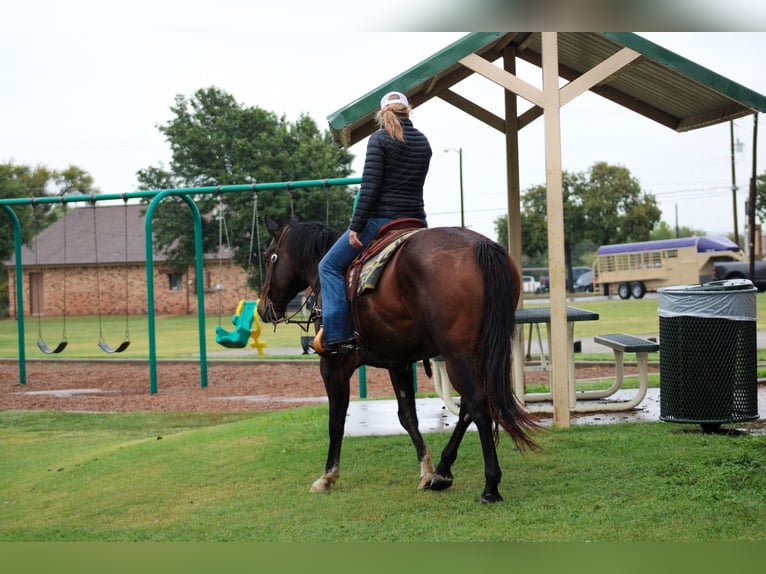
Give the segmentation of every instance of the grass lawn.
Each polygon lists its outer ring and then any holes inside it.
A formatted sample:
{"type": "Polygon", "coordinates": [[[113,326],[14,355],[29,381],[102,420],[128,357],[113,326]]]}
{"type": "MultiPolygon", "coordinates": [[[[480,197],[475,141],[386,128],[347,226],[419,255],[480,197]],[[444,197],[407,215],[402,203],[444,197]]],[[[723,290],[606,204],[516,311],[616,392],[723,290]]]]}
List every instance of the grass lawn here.
{"type": "MultiPolygon", "coordinates": [[[[659,329],[656,298],[621,300],[581,300],[574,298],[568,304],[599,312],[599,321],[587,321],[576,323],[575,337],[591,337],[599,334],[623,332],[641,336],[657,336],[659,329]]],[[[107,356],[97,346],[100,330],[113,348],[124,338],[125,317],[103,317],[101,328],[97,317],[69,317],[65,320],[69,344],[59,358],[103,358],[107,356]]],[[[200,352],[197,315],[158,317],[155,323],[157,341],[156,348],[158,358],[194,358],[200,352]]],[[[303,356],[300,351],[300,337],[306,334],[299,324],[280,324],[275,330],[271,324],[264,324],[259,338],[267,343],[265,358],[285,358],[284,354],[275,351],[279,349],[296,349],[288,355],[292,358],[299,357],[316,360],[315,355],[303,356]]],[[[63,318],[53,317],[39,321],[35,318],[25,318],[25,348],[28,359],[44,357],[36,345],[39,329],[50,347],[54,347],[62,336],[63,318]]],[[[146,315],[129,318],[131,345],[120,358],[148,358],[148,328],[146,315]]],[[[16,321],[12,319],[0,320],[0,358],[18,358],[18,334],[16,321]]],[[[226,330],[231,327],[229,316],[206,316],[206,348],[210,357],[225,349],[215,343],[215,327],[220,323],[226,330]]],[[[757,294],[758,328],[766,329],[766,294],[757,294]]],[[[611,359],[612,353],[605,348],[604,354],[578,356],[581,359],[611,359]]],[[[535,298],[525,302],[528,307],[540,305],[535,298]]]]}
{"type": "MultiPolygon", "coordinates": [[[[651,542],[764,541],[766,534],[766,443],[763,434],[702,434],[698,425],[644,423],[548,429],[538,439],[545,450],[522,457],[503,436],[498,451],[505,476],[500,488],[506,502],[488,508],[477,503],[483,484],[481,451],[476,433],[468,432],[454,468],[455,486],[444,493],[416,491],[418,466],[407,436],[351,438],[345,439],[341,479],[331,494],[310,495],[307,488],[321,473],[326,453],[326,405],[271,413],[140,413],[94,414],[0,411],[0,541],[76,541],[363,542],[583,542],[642,541],[651,542]]],[[[600,321],[577,324],[578,336],[620,331],[649,336],[657,331],[656,300],[569,302],[601,313],[600,321]]],[[[157,321],[159,358],[193,358],[198,349],[197,317],[168,317],[157,321]]],[[[98,323],[95,317],[67,319],[70,346],[60,357],[105,357],[97,347],[98,323]]],[[[302,332],[297,325],[281,325],[276,332],[264,325],[263,336],[271,348],[298,347],[302,332]]],[[[131,318],[131,346],[122,357],[146,359],[146,317],[131,318]]],[[[0,320],[0,357],[17,357],[16,322],[0,320]]],[[[106,338],[115,346],[121,339],[124,318],[104,320],[106,338]]],[[[37,321],[27,320],[27,357],[43,356],[36,348],[37,321]]],[[[43,321],[48,344],[55,343],[62,319],[43,321]]],[[[426,437],[437,458],[449,435],[441,433],[426,437]]],[[[213,333],[219,318],[208,316],[208,351],[216,350],[213,333]]],[[[758,295],[759,317],[764,298],[758,295]]],[[[609,352],[595,358],[612,358],[609,352]]]]}
{"type": "MultiPolygon", "coordinates": [[[[488,508],[477,501],[483,485],[481,453],[477,433],[468,432],[454,468],[455,486],[444,492],[416,491],[418,467],[407,436],[346,438],[341,477],[332,493],[309,495],[309,484],[320,475],[326,451],[326,407],[308,407],[266,414],[200,414],[166,413],[89,414],[0,411],[0,514],[0,541],[452,541],[749,541],[766,539],[766,444],[764,436],[703,434],[694,426],[648,423],[576,427],[543,431],[538,438],[545,451],[521,456],[503,436],[498,450],[504,472],[501,490],[506,502],[488,508]]],[[[441,433],[426,437],[436,454],[444,447],[449,435],[441,433]]]]}
{"type": "MultiPolygon", "coordinates": [[[[101,328],[97,316],[79,316],[66,318],[67,348],[57,357],[62,358],[104,358],[109,357],[98,346],[99,332],[103,332],[105,340],[114,348],[123,340],[125,331],[125,317],[102,317],[101,328]]],[[[194,358],[199,356],[200,346],[198,319],[196,314],[155,318],[156,350],[158,358],[194,358]]],[[[265,358],[283,358],[284,354],[272,350],[286,348],[295,349],[290,358],[308,357],[300,354],[300,337],[306,333],[299,324],[281,324],[275,331],[271,324],[262,325],[262,331],[259,339],[267,343],[265,358]]],[[[42,331],[44,339],[51,349],[61,340],[64,323],[61,317],[43,319],[38,323],[36,318],[25,318],[25,350],[27,358],[41,358],[46,356],[37,348],[38,332],[42,331]]],[[[148,359],[149,349],[147,316],[130,316],[128,323],[131,344],[122,354],[110,356],[130,359],[148,359]]],[[[0,320],[0,358],[18,358],[18,328],[15,319],[0,320]]],[[[215,342],[217,324],[228,330],[232,327],[228,315],[222,318],[213,315],[205,317],[206,333],[205,339],[208,355],[214,357],[216,353],[228,350],[215,342]]],[[[250,355],[244,358],[252,359],[255,355],[250,355]]]]}

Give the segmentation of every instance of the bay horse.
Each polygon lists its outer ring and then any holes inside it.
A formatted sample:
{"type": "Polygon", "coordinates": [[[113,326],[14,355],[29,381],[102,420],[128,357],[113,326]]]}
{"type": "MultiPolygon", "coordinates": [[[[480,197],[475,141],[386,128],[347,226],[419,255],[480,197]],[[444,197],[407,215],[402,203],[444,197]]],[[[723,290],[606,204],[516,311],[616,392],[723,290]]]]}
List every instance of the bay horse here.
{"type": "MultiPolygon", "coordinates": [[[[387,369],[398,401],[398,419],[412,440],[421,468],[419,489],[445,490],[453,484],[452,468],[462,439],[471,422],[477,426],[484,460],[485,485],[480,499],[483,504],[502,501],[498,488],[502,475],[496,452],[499,426],[505,429],[521,452],[538,447],[528,432],[538,427],[532,416],[521,408],[511,390],[511,347],[521,280],[518,269],[502,246],[477,233],[464,228],[442,227],[423,230],[410,236],[386,265],[375,289],[358,297],[354,314],[360,350],[349,354],[320,358],[320,369],[329,402],[329,448],[324,474],[311,485],[311,492],[328,491],[338,479],[341,448],[350,396],[350,379],[356,368],[363,364],[387,369]],[[423,360],[429,373],[429,358],[441,356],[451,383],[461,397],[458,421],[435,470],[431,453],[419,432],[415,401],[413,363],[423,360]]],[[[294,221],[282,226],[266,216],[266,226],[272,239],[265,253],[265,278],[257,308],[263,321],[276,323],[284,319],[288,302],[308,286],[319,292],[318,263],[341,233],[320,224],[294,221]]]]}

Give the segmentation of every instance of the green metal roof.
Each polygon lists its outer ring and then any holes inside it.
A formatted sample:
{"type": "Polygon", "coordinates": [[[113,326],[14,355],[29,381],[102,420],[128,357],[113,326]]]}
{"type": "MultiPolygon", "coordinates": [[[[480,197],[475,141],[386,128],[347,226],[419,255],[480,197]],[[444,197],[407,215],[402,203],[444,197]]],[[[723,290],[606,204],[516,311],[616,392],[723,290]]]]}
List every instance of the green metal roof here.
{"type": "MultiPolygon", "coordinates": [[[[737,118],[757,112],[766,112],[766,97],[632,33],[558,33],[559,76],[572,81],[627,46],[642,56],[591,90],[602,96],[679,132],[687,131],[737,118]]],[[[509,46],[515,47],[517,57],[540,67],[542,39],[541,33],[520,32],[512,33],[494,33],[478,32],[467,35],[328,116],[329,125],[336,140],[344,146],[350,146],[366,137],[375,130],[374,118],[381,97],[388,91],[395,90],[405,92],[414,108],[435,97],[439,97],[474,115],[483,115],[485,120],[502,130],[503,122],[473,103],[451,91],[452,87],[475,72],[460,64],[461,59],[471,54],[477,54],[493,62],[501,57],[504,49],[509,46]]],[[[538,108],[522,126],[541,114],[538,108]]]]}

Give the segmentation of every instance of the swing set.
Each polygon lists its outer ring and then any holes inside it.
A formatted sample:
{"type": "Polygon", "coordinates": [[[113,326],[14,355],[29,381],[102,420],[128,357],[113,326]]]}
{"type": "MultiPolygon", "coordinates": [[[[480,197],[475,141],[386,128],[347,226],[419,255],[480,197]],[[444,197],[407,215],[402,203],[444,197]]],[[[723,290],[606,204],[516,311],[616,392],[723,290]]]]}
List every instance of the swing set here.
{"type": "MultiPolygon", "coordinates": [[[[66,321],[67,313],[67,296],[66,292],[67,284],[67,266],[66,262],[67,242],[67,227],[65,218],[64,223],[64,231],[63,246],[64,256],[63,299],[63,320],[62,335],[58,344],[52,348],[45,342],[43,335],[41,315],[42,317],[42,284],[35,291],[35,304],[37,311],[38,338],[37,343],[38,348],[45,354],[60,354],[68,345],[66,321]]],[[[38,245],[37,236],[35,236],[34,244],[35,264],[38,265],[38,245]]],[[[37,217],[34,203],[32,207],[36,219],[37,217]]],[[[62,202],[62,207],[66,216],[66,208],[62,202]]]]}
{"type": "MultiPolygon", "coordinates": [[[[13,206],[55,203],[88,203],[93,205],[99,201],[121,200],[126,203],[126,221],[127,217],[127,199],[150,199],[145,215],[145,258],[149,383],[150,394],[157,393],[157,368],[156,317],[154,301],[154,274],[152,221],[156,206],[169,196],[179,197],[190,209],[193,219],[193,226],[197,306],[201,310],[205,309],[202,234],[202,217],[192,197],[201,194],[287,190],[308,188],[356,185],[361,184],[361,178],[335,178],[331,179],[220,186],[138,191],[116,194],[54,196],[0,199],[0,209],[9,217],[13,232],[14,252],[14,284],[17,331],[19,383],[26,384],[26,339],[25,334],[24,267],[22,259],[23,238],[20,219],[14,211],[13,206]]],[[[114,348],[105,340],[102,314],[102,283],[100,275],[96,277],[99,321],[99,347],[106,353],[123,353],[130,345],[128,317],[128,268],[126,263],[125,298],[126,319],[124,340],[114,348]]],[[[249,328],[250,339],[259,342],[260,319],[244,297],[232,318],[236,332],[240,327],[249,328]]],[[[68,310],[65,301],[61,341],[53,347],[48,345],[43,337],[42,320],[38,322],[38,347],[42,353],[54,355],[70,348],[66,325],[68,310]]],[[[198,315],[199,359],[200,387],[207,387],[207,366],[205,314],[201,311],[198,315]]],[[[68,267],[72,262],[65,250],[64,256],[55,264],[68,267]]],[[[68,297],[71,286],[66,275],[62,291],[68,297]]],[[[242,344],[241,339],[234,337],[237,346],[247,345],[249,338],[242,344]]],[[[94,242],[98,243],[94,221],[94,242]]],[[[125,234],[127,264],[127,226],[125,234]]],[[[251,240],[259,235],[253,230],[251,240]]],[[[70,238],[65,237],[63,241],[71,244],[70,238]]],[[[291,213],[293,213],[293,203],[291,195],[291,213]]],[[[254,213],[258,211],[254,200],[254,213]]],[[[35,259],[37,262],[37,251],[35,247],[35,259]]],[[[64,235],[68,231],[65,224],[64,235]]],[[[40,292],[40,303],[43,296],[40,292]]]]}
{"type": "MultiPolygon", "coordinates": [[[[108,354],[123,353],[130,345],[129,312],[128,301],[128,239],[127,198],[123,194],[124,208],[124,298],[125,329],[123,341],[116,347],[112,347],[106,340],[104,335],[101,298],[100,269],[98,255],[98,234],[95,196],[91,195],[89,202],[92,208],[92,212],[94,247],[94,261],[96,269],[97,312],[98,316],[99,332],[98,347],[108,354]]],[[[63,321],[62,336],[58,344],[52,348],[44,340],[41,317],[43,313],[42,304],[42,284],[35,291],[35,302],[37,310],[38,328],[38,336],[37,345],[40,351],[46,354],[59,354],[67,347],[68,343],[66,322],[68,313],[67,308],[67,247],[68,229],[66,214],[66,208],[62,197],[62,204],[64,211],[63,254],[63,321]]],[[[35,237],[35,263],[38,264],[38,252],[37,237],[35,237]]]]}
{"type": "MultiPolygon", "coordinates": [[[[128,237],[127,198],[123,196],[124,206],[123,228],[124,272],[124,308],[125,324],[123,340],[115,347],[109,344],[104,335],[102,308],[102,295],[98,242],[98,222],[95,196],[91,196],[89,201],[92,211],[92,217],[94,248],[94,261],[96,269],[96,292],[99,332],[98,347],[108,354],[116,354],[124,352],[131,344],[130,335],[128,293],[129,270],[128,265],[128,237]]],[[[235,329],[228,331],[220,324],[222,311],[221,290],[219,288],[219,323],[216,328],[216,343],[227,348],[245,348],[248,344],[263,356],[266,343],[260,340],[262,326],[257,311],[257,301],[241,299],[231,320],[235,329]]],[[[68,345],[66,322],[67,318],[67,242],[68,235],[65,204],[61,201],[64,208],[63,259],[63,323],[61,340],[53,347],[48,345],[43,334],[42,321],[42,288],[36,290],[35,302],[37,307],[38,331],[37,345],[41,352],[51,355],[63,352],[68,345]]],[[[248,277],[252,268],[253,242],[257,239],[260,253],[258,218],[257,193],[253,192],[253,209],[247,270],[248,277]]],[[[222,285],[221,256],[224,235],[230,250],[228,231],[223,213],[223,204],[219,193],[219,285],[222,285]]],[[[35,263],[38,264],[38,253],[37,238],[35,238],[35,263]]],[[[244,285],[247,292],[247,278],[244,285]]]]}
{"type": "Polygon", "coordinates": [[[234,315],[231,320],[234,326],[234,330],[228,331],[220,325],[216,325],[216,343],[227,348],[244,348],[251,338],[250,346],[258,350],[259,355],[263,355],[267,344],[259,339],[261,333],[262,327],[257,310],[257,301],[249,301],[242,299],[239,303],[234,315]]]}
{"type": "Polygon", "coordinates": [[[98,236],[96,210],[96,202],[92,195],[91,203],[93,218],[94,239],[96,275],[97,303],[99,330],[99,337],[98,346],[105,352],[109,354],[120,353],[124,352],[130,345],[128,290],[129,271],[128,266],[128,230],[127,207],[127,198],[123,195],[124,207],[123,211],[124,241],[124,306],[125,322],[124,339],[116,348],[112,347],[104,338],[101,308],[101,295],[100,276],[98,256],[98,236]]]}
{"type": "MultiPolygon", "coordinates": [[[[259,339],[262,327],[257,310],[257,301],[241,299],[234,314],[231,319],[234,329],[228,332],[221,324],[223,275],[222,268],[222,251],[225,236],[227,248],[231,251],[222,198],[219,192],[218,199],[219,243],[218,250],[219,260],[218,302],[219,318],[219,323],[216,327],[216,343],[227,348],[245,348],[251,339],[250,346],[257,349],[259,355],[263,355],[267,343],[259,339]]],[[[258,221],[257,192],[253,191],[253,208],[250,235],[250,242],[244,289],[247,293],[247,282],[251,271],[254,239],[258,242],[258,250],[260,254],[260,243],[258,221]]]]}
{"type": "MultiPolygon", "coordinates": [[[[258,349],[260,355],[264,354],[263,350],[266,344],[259,339],[262,327],[257,310],[257,301],[240,300],[235,313],[231,320],[234,326],[234,330],[228,331],[221,326],[222,291],[220,287],[222,283],[222,259],[221,255],[225,236],[227,248],[231,249],[220,190],[218,196],[219,206],[218,210],[219,230],[219,288],[218,292],[219,316],[219,323],[216,328],[216,343],[227,348],[244,348],[251,338],[250,346],[258,349]]],[[[247,289],[247,279],[250,275],[252,266],[253,248],[253,241],[257,240],[257,252],[261,253],[257,192],[253,188],[253,207],[250,234],[250,242],[245,284],[245,293],[247,289]]],[[[330,188],[328,179],[321,183],[325,193],[325,214],[326,224],[329,224],[330,197],[329,192],[330,188]]],[[[290,215],[294,218],[294,197],[290,182],[285,182],[285,189],[288,193],[290,198],[290,215]]],[[[260,276],[263,277],[262,262],[259,257],[260,276]]],[[[354,204],[358,201],[358,192],[354,204]]],[[[308,352],[304,347],[304,355],[308,352]]],[[[301,324],[302,329],[308,329],[301,324]]]]}

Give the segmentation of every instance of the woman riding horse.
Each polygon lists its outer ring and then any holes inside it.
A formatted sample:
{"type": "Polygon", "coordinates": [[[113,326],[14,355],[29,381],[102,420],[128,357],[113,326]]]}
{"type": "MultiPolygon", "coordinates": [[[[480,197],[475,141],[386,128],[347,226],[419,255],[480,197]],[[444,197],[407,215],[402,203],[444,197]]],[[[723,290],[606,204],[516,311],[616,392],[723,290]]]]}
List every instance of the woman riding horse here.
{"type": "Polygon", "coordinates": [[[414,127],[409,117],[411,110],[406,96],[399,92],[391,92],[382,97],[376,120],[381,128],[370,136],[367,148],[360,193],[349,228],[332,247],[320,262],[319,271],[322,287],[321,316],[322,326],[313,343],[314,350],[322,356],[352,351],[355,347],[355,338],[346,295],[344,275],[347,267],[365,246],[375,238],[380,228],[389,221],[399,218],[417,218],[425,222],[423,187],[432,152],[427,138],[414,127]]]}
{"type": "MultiPolygon", "coordinates": [[[[485,486],[480,498],[484,504],[503,500],[497,488],[502,476],[495,449],[499,426],[506,430],[521,451],[537,446],[527,433],[538,426],[530,414],[522,409],[511,392],[511,341],[515,326],[514,314],[521,286],[519,271],[503,248],[482,235],[463,228],[430,228],[414,233],[401,245],[381,273],[375,289],[357,297],[354,315],[361,348],[320,358],[320,370],[329,400],[329,447],[324,473],[310,488],[313,492],[329,490],[339,477],[340,453],[350,395],[350,378],[357,367],[364,364],[388,369],[399,407],[398,417],[414,444],[421,469],[419,487],[440,490],[450,487],[453,479],[451,471],[462,438],[471,422],[477,426],[484,460],[485,486]],[[412,363],[438,356],[443,359],[451,384],[461,397],[458,422],[435,470],[430,452],[418,429],[412,363]]],[[[266,276],[258,307],[263,320],[277,322],[283,318],[289,301],[302,289],[321,289],[318,274],[319,261],[341,234],[319,224],[296,222],[281,226],[267,217],[266,225],[273,238],[266,252],[266,276]]]]}

